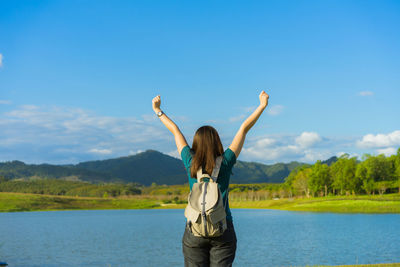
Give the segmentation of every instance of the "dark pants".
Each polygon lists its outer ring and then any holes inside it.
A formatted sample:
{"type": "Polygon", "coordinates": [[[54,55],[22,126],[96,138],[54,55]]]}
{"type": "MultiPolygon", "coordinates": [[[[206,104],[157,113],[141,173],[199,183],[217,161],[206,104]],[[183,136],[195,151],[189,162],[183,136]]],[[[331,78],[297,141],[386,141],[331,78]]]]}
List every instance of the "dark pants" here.
{"type": "Polygon", "coordinates": [[[228,221],[228,227],[225,231],[222,236],[211,238],[195,237],[190,231],[188,227],[186,227],[182,241],[183,252],[184,256],[185,267],[195,267],[216,266],[220,267],[227,266],[232,266],[235,256],[237,239],[232,222],[228,221]]]}

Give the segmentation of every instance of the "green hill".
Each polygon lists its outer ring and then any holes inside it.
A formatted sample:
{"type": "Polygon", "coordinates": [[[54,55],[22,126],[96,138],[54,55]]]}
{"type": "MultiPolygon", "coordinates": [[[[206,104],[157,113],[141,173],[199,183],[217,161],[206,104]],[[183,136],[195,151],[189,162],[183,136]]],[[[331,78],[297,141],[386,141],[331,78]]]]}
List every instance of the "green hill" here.
{"type": "Polygon", "coordinates": [[[328,164],[326,165],[330,166],[335,163],[338,159],[338,157],[334,156],[332,156],[332,157],[326,160],[321,162],[323,164],[328,164]]]}
{"type": "Polygon", "coordinates": [[[115,182],[119,180],[114,178],[107,174],[89,170],[76,168],[72,165],[66,166],[46,164],[26,164],[20,161],[12,161],[8,162],[0,163],[0,177],[3,177],[7,179],[34,178],[50,178],[75,180],[79,180],[95,182],[100,182],[104,181],[115,182]]]}
{"type": "Polygon", "coordinates": [[[287,164],[283,163],[278,163],[271,165],[267,165],[259,163],[238,161],[235,165],[233,170],[233,174],[231,177],[231,182],[234,183],[280,183],[284,182],[284,178],[286,178],[292,170],[298,166],[303,165],[303,163],[296,162],[292,162],[287,164]]]}
{"type": "MultiPolygon", "coordinates": [[[[0,163],[0,176],[9,179],[15,179],[50,178],[76,180],[80,180],[92,182],[122,182],[127,183],[132,182],[150,186],[153,183],[170,185],[175,184],[183,184],[187,182],[187,176],[181,160],[159,152],[154,150],[149,150],[135,155],[112,159],[83,162],[75,165],[26,164],[20,161],[15,161],[0,163]]],[[[231,178],[231,182],[240,184],[245,183],[279,183],[284,182],[284,178],[288,176],[291,170],[304,163],[295,162],[267,165],[259,163],[251,162],[238,161],[235,166],[231,178]]]]}
{"type": "Polygon", "coordinates": [[[154,182],[158,184],[166,184],[170,185],[175,184],[183,184],[187,181],[185,170],[182,161],[154,150],[146,150],[148,151],[131,156],[105,160],[93,161],[85,162],[75,165],[75,168],[104,173],[110,176],[116,177],[126,182],[134,182],[146,185],[150,185],[154,182]]]}

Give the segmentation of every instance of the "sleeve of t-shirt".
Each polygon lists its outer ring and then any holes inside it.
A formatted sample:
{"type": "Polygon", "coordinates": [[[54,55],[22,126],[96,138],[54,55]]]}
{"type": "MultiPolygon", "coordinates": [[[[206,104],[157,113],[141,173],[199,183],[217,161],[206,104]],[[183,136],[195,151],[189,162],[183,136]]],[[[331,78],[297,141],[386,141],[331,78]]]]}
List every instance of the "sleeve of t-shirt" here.
{"type": "Polygon", "coordinates": [[[191,162],[192,158],[192,156],[190,152],[190,148],[189,146],[185,146],[181,151],[181,157],[184,165],[187,170],[190,169],[191,162]]]}
{"type": "Polygon", "coordinates": [[[227,148],[224,153],[224,157],[226,161],[229,168],[232,168],[233,166],[236,162],[236,156],[234,152],[229,148],[227,148]]]}

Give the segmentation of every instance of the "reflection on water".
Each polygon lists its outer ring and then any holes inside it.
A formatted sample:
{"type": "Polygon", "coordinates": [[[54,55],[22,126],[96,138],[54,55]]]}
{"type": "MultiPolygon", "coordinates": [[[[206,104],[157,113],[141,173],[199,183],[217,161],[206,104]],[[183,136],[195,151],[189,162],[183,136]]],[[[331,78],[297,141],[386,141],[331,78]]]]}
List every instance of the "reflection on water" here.
{"type": "MultiPolygon", "coordinates": [[[[183,257],[181,251],[181,242],[185,221],[182,210],[100,210],[95,211],[62,211],[38,212],[0,213],[0,261],[5,261],[11,266],[137,266],[183,266],[183,257]]],[[[318,264],[325,265],[382,263],[387,262],[400,262],[400,214],[375,215],[293,212],[274,210],[241,210],[233,209],[233,213],[238,242],[235,266],[301,266],[318,264]]]]}

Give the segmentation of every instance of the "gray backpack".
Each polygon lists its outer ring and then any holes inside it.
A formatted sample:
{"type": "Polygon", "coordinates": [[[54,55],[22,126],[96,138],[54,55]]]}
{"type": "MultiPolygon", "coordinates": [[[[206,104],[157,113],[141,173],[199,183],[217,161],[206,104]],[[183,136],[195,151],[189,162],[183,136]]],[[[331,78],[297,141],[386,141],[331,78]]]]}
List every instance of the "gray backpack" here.
{"type": "Polygon", "coordinates": [[[211,177],[207,174],[203,174],[201,167],[197,172],[197,183],[194,183],[191,191],[188,197],[188,204],[185,210],[185,216],[187,219],[187,225],[192,233],[193,235],[203,237],[214,237],[222,235],[227,227],[225,207],[222,197],[222,195],[217,183],[217,179],[222,161],[222,155],[216,159],[216,163],[212,173],[211,177]],[[204,178],[209,178],[209,181],[204,181],[204,178]]]}

